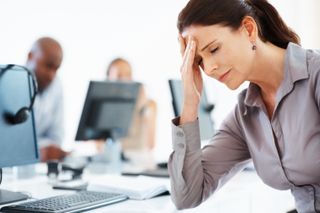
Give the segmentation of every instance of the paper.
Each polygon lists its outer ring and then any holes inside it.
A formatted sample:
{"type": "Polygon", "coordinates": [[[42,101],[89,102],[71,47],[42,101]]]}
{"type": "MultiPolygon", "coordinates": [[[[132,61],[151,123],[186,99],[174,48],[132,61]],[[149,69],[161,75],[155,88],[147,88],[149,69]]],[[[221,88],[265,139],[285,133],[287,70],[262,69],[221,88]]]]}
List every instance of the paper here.
{"type": "Polygon", "coordinates": [[[87,190],[92,191],[98,191],[114,193],[125,194],[131,199],[141,200],[148,199],[163,193],[169,190],[169,179],[157,178],[147,177],[143,176],[131,177],[113,176],[109,176],[98,180],[95,180],[89,183],[87,190]]]}

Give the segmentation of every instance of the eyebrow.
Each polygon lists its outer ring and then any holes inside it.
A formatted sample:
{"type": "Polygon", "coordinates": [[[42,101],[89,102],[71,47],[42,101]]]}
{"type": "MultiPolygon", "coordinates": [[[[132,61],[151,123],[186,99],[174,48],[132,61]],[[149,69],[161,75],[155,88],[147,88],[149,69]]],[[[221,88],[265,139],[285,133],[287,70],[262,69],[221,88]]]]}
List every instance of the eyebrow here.
{"type": "Polygon", "coordinates": [[[216,39],[212,41],[206,45],[201,49],[201,51],[205,50],[208,46],[217,41],[216,40],[216,39]]]}

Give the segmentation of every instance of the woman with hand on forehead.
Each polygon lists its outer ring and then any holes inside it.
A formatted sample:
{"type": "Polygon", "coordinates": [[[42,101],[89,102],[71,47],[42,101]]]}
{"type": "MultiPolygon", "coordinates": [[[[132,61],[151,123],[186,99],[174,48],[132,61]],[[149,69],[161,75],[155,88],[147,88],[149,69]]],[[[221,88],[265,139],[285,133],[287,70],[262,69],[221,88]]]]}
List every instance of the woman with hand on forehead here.
{"type": "Polygon", "coordinates": [[[195,207],[205,200],[246,165],[251,159],[259,176],[267,185],[280,190],[290,189],[295,199],[296,207],[299,212],[320,212],[320,55],[312,50],[305,50],[299,46],[299,38],[283,21],[274,7],[265,0],[191,0],[179,14],[178,25],[183,63],[180,70],[183,82],[184,96],[183,110],[181,116],[173,120],[173,151],[169,160],[169,171],[171,180],[172,198],[178,209],[195,207]],[[237,104],[225,119],[209,144],[201,150],[200,143],[198,116],[198,108],[203,85],[201,71],[224,84],[233,91],[246,81],[250,82],[248,88],[239,94],[237,104]]]}

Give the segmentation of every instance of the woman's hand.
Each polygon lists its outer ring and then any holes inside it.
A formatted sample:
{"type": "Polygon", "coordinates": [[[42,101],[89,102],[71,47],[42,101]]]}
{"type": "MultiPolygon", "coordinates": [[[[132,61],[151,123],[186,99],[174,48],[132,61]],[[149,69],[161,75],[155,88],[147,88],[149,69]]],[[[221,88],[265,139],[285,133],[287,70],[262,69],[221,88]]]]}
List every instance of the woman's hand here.
{"type": "Polygon", "coordinates": [[[201,97],[203,86],[203,82],[200,70],[198,63],[195,63],[196,43],[194,39],[190,37],[187,41],[187,46],[185,39],[179,34],[179,38],[181,49],[181,53],[183,57],[183,62],[180,70],[182,78],[184,99],[182,112],[180,120],[180,124],[182,124],[196,120],[198,116],[198,109],[201,97]]]}

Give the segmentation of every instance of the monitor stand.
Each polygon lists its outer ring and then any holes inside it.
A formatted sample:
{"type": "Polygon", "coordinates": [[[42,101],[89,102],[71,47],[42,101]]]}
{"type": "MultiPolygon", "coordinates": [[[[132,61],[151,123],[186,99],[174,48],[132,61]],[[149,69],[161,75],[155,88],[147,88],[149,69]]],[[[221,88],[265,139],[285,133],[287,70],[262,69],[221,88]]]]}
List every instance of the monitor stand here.
{"type": "Polygon", "coordinates": [[[120,174],[121,172],[121,159],[122,161],[121,152],[121,145],[120,141],[113,139],[109,137],[105,140],[103,152],[91,158],[91,163],[89,164],[90,170],[96,173],[116,173],[120,174]]]}
{"type": "MultiPolygon", "coordinates": [[[[13,202],[24,200],[29,198],[29,196],[25,194],[18,192],[13,192],[6,190],[1,190],[0,188],[0,205],[1,205],[13,202]]],[[[0,185],[2,181],[2,168],[0,168],[0,185]]]]}
{"type": "Polygon", "coordinates": [[[103,151],[99,153],[92,157],[91,156],[91,161],[94,162],[106,163],[110,163],[116,161],[121,161],[122,158],[121,153],[121,146],[119,141],[116,141],[109,138],[108,137],[105,141],[103,151]]]}
{"type": "Polygon", "coordinates": [[[8,204],[8,203],[20,201],[28,199],[29,197],[28,195],[18,192],[14,192],[6,190],[1,189],[0,192],[0,205],[8,204]]]}

